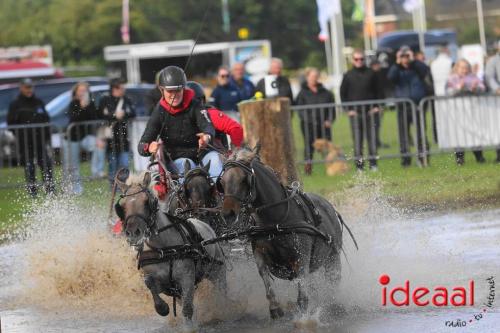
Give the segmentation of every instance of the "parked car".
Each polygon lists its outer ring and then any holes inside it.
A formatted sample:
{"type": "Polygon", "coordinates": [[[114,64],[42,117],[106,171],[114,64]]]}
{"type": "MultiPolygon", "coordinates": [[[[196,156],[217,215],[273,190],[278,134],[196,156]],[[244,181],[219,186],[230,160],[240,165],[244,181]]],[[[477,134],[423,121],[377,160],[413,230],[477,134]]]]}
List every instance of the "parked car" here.
{"type": "MultiPolygon", "coordinates": [[[[51,124],[60,128],[66,128],[69,123],[69,118],[67,114],[68,109],[71,99],[71,91],[66,91],[55,98],[45,106],[50,117],[51,124]]],[[[151,89],[155,88],[155,85],[151,84],[126,84],[126,95],[132,100],[137,116],[144,116],[148,115],[146,105],[146,97],[151,89]]],[[[109,93],[109,85],[97,85],[90,87],[90,92],[95,103],[96,107],[98,107],[100,99],[105,95],[109,93]]]]}
{"type": "MultiPolygon", "coordinates": [[[[46,109],[49,115],[51,124],[54,126],[54,132],[52,135],[52,146],[56,149],[60,148],[62,140],[61,135],[69,124],[68,109],[71,99],[71,89],[74,83],[68,87],[68,90],[61,93],[51,100],[46,105],[46,109]]],[[[152,84],[126,84],[126,95],[132,100],[137,116],[147,116],[148,112],[146,104],[146,95],[156,86],[152,84]]],[[[4,165],[8,165],[7,160],[12,159],[15,151],[15,141],[11,132],[6,130],[6,124],[5,119],[0,124],[0,166],[4,165]]],[[[105,95],[109,93],[109,84],[102,84],[90,86],[90,92],[97,107],[101,98],[105,95]]]]}
{"type": "MultiPolygon", "coordinates": [[[[76,82],[83,81],[88,82],[91,86],[108,84],[109,79],[102,77],[82,77],[80,78],[74,78],[54,79],[39,81],[35,82],[35,95],[39,98],[46,104],[62,93],[71,89],[76,82]]],[[[10,103],[16,98],[19,93],[19,84],[5,84],[0,86],[0,124],[6,121],[6,117],[10,103]]]]}

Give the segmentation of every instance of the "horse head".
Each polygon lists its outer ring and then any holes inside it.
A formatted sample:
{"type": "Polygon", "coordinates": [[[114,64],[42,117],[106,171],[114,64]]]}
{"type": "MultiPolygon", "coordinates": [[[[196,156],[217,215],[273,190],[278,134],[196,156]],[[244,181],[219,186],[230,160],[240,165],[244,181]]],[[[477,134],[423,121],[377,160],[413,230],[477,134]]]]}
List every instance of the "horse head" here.
{"type": "Polygon", "coordinates": [[[216,195],[214,185],[209,173],[210,161],[205,165],[191,169],[190,163],[186,160],[184,164],[184,172],[183,193],[190,208],[194,208],[195,212],[198,208],[204,207],[208,207],[213,200],[215,195],[216,195]]]}
{"type": "Polygon", "coordinates": [[[248,206],[255,200],[256,192],[255,174],[252,166],[254,159],[258,157],[258,152],[260,145],[252,150],[245,148],[238,150],[225,162],[221,176],[217,180],[217,189],[224,197],[222,209],[224,216],[238,215],[244,207],[248,206]]]}
{"type": "Polygon", "coordinates": [[[151,174],[147,172],[132,177],[128,169],[122,169],[117,172],[115,179],[116,184],[122,193],[118,202],[116,203],[115,208],[117,214],[123,222],[123,229],[126,237],[129,244],[135,246],[139,246],[143,244],[145,240],[149,237],[156,226],[156,214],[158,210],[158,203],[156,198],[150,190],[149,187],[151,180],[151,174]]]}

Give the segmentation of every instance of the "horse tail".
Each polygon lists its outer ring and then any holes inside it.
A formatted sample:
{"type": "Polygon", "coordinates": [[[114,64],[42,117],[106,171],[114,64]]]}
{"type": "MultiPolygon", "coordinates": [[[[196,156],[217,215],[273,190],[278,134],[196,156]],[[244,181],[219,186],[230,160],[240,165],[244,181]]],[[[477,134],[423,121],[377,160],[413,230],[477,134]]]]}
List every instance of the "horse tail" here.
{"type": "MultiPolygon", "coordinates": [[[[339,212],[335,209],[335,212],[338,218],[341,225],[343,231],[344,226],[346,228],[356,248],[356,250],[359,250],[359,248],[356,240],[352,232],[343,219],[339,212]]],[[[345,251],[344,254],[345,256],[345,251]]]]}

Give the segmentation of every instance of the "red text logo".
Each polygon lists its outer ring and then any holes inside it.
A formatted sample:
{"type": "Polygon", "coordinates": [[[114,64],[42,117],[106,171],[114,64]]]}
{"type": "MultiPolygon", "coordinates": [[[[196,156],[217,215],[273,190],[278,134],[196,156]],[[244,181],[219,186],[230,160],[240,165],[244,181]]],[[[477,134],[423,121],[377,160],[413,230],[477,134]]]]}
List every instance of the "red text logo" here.
{"type": "Polygon", "coordinates": [[[408,279],[402,285],[391,288],[388,286],[391,280],[388,274],[384,274],[379,277],[379,282],[382,286],[382,306],[387,306],[388,302],[397,307],[408,306],[412,303],[421,307],[431,304],[438,307],[445,306],[453,306],[457,307],[464,306],[474,306],[474,281],[470,280],[467,286],[457,286],[453,287],[437,286],[430,288],[423,286],[412,286],[408,279]]]}

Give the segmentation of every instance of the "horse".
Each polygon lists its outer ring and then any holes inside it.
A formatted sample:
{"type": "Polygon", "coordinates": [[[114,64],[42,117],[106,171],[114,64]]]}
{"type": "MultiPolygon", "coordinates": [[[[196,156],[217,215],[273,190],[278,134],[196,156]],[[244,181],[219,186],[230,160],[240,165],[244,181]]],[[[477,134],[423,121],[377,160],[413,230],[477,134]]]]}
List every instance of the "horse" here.
{"type": "Polygon", "coordinates": [[[176,315],[176,299],[180,298],[183,302],[182,312],[187,324],[192,324],[193,306],[193,300],[195,285],[205,278],[213,282],[217,289],[224,294],[227,286],[226,279],[226,267],[221,247],[217,244],[201,246],[202,241],[216,237],[215,233],[209,225],[197,219],[181,219],[165,213],[158,208],[158,201],[150,189],[151,177],[150,173],[146,171],[142,177],[129,177],[128,169],[121,169],[115,177],[115,181],[122,194],[115,206],[116,212],[123,222],[124,233],[129,244],[138,251],[138,267],[143,271],[145,284],[152,294],[156,312],[162,316],[167,316],[170,312],[168,304],[159,296],[163,293],[174,298],[174,315],[176,315]]]}
{"type": "Polygon", "coordinates": [[[292,191],[283,186],[272,169],[261,162],[258,156],[258,149],[239,149],[224,164],[223,172],[217,181],[218,190],[223,194],[223,202],[222,211],[224,215],[236,214],[237,220],[244,219],[254,235],[249,237],[257,267],[264,284],[271,318],[275,319],[284,315],[275,295],[272,284],[272,275],[280,279],[298,280],[298,296],[297,301],[298,309],[304,313],[308,311],[308,296],[312,290],[310,274],[322,267],[325,269],[325,276],[334,288],[339,284],[341,276],[341,260],[343,221],[331,203],[322,197],[312,193],[303,193],[294,185],[292,191]]]}
{"type": "Polygon", "coordinates": [[[183,201],[187,203],[188,208],[186,210],[189,214],[206,222],[213,228],[217,235],[220,235],[227,230],[226,222],[220,214],[221,198],[216,189],[215,184],[208,172],[210,166],[210,162],[206,165],[193,168],[187,160],[184,164],[184,180],[181,189],[180,195],[183,201]]]}

